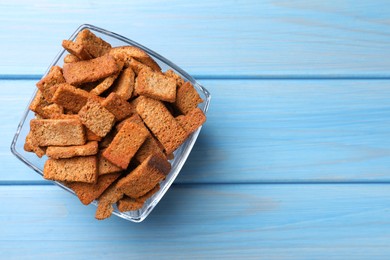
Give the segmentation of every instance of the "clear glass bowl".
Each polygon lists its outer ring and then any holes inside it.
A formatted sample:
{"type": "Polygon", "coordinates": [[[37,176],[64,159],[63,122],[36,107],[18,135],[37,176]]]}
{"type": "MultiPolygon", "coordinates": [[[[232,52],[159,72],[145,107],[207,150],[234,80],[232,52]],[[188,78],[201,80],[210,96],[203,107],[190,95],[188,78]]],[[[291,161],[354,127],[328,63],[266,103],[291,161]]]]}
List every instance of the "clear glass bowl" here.
{"type": "MultiPolygon", "coordinates": [[[[99,37],[110,43],[113,47],[117,46],[130,45],[135,46],[142,49],[146,52],[159,64],[163,71],[172,69],[185,80],[192,83],[204,101],[198,106],[206,114],[209,106],[211,97],[209,92],[193,78],[187,73],[170,61],[151,50],[127,38],[112,32],[87,24],[82,25],[71,35],[70,40],[74,40],[79,32],[85,29],[89,29],[99,37]]],[[[160,190],[147,200],[142,209],[134,211],[122,212],[118,211],[116,207],[113,213],[121,218],[135,222],[141,222],[146,218],[162,198],[178,175],[194,145],[202,127],[192,134],[174,153],[174,159],[170,161],[172,168],[164,181],[160,183],[161,187],[160,190]]],[[[29,122],[34,117],[34,113],[29,110],[28,105],[22,118],[19,124],[15,135],[11,145],[11,150],[14,155],[39,174],[43,176],[43,167],[47,157],[38,158],[34,153],[26,152],[23,148],[26,136],[29,131],[29,122]]],[[[44,76],[46,75],[51,67],[56,65],[63,66],[63,60],[67,52],[62,48],[49,67],[44,76]]],[[[69,192],[75,194],[72,190],[58,182],[54,181],[54,183],[69,192]]],[[[35,97],[35,91],[30,101],[35,97]]],[[[97,206],[97,200],[92,203],[97,206]]]]}

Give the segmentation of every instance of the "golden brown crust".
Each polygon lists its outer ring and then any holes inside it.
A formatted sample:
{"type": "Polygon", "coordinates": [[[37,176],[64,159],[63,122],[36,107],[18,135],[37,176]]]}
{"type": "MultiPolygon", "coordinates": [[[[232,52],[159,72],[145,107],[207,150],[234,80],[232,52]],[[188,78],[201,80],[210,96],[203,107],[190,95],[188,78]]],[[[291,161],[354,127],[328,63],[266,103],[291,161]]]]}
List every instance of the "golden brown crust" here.
{"type": "Polygon", "coordinates": [[[137,210],[142,208],[146,200],[148,199],[160,189],[160,185],[158,183],[153,189],[141,197],[136,199],[126,196],[125,196],[117,202],[117,207],[120,212],[132,211],[137,210]]]}
{"type": "Polygon", "coordinates": [[[133,106],[120,96],[113,92],[109,94],[109,96],[102,102],[102,106],[104,107],[114,115],[117,121],[121,121],[135,112],[135,108],[133,106]]]}
{"type": "Polygon", "coordinates": [[[171,168],[171,166],[168,161],[164,158],[156,155],[151,155],[145,160],[135,169],[129,174],[123,178],[118,181],[117,186],[119,190],[128,196],[132,198],[138,198],[144,195],[155,187],[158,183],[164,179],[169,172],[171,168]]]}
{"type": "Polygon", "coordinates": [[[81,122],[90,130],[97,135],[101,137],[105,136],[109,133],[115,122],[115,116],[111,113],[98,102],[94,100],[89,99],[87,103],[81,109],[78,114],[81,122]]]}
{"type": "Polygon", "coordinates": [[[122,198],[124,196],[123,192],[121,192],[117,189],[116,182],[115,182],[108,187],[98,199],[98,205],[95,216],[96,219],[101,220],[105,219],[111,216],[112,213],[114,209],[112,205],[122,198]]]}
{"type": "Polygon", "coordinates": [[[101,141],[100,143],[99,141],[99,148],[102,149],[107,148],[110,144],[117,133],[116,129],[114,129],[108,133],[101,141]]]}
{"type": "Polygon", "coordinates": [[[64,58],[64,63],[70,63],[80,61],[80,59],[74,55],[69,53],[70,54],[67,54],[64,58]]]}
{"type": "Polygon", "coordinates": [[[119,211],[123,212],[137,210],[142,208],[146,200],[150,198],[153,195],[160,189],[160,185],[158,183],[154,188],[141,197],[136,199],[126,196],[125,196],[117,202],[117,207],[119,211]]]}
{"type": "MultiPolygon", "coordinates": [[[[100,142],[102,139],[102,137],[98,136],[90,130],[88,129],[86,129],[86,135],[87,141],[96,141],[100,142]]],[[[76,115],[77,117],[78,119],[78,115],[76,115]]]]}
{"type": "Polygon", "coordinates": [[[48,159],[44,166],[43,175],[45,179],[51,180],[73,182],[77,182],[96,183],[97,179],[97,161],[96,156],[88,156],[84,157],[77,157],[66,159],[48,159]]]}
{"type": "Polygon", "coordinates": [[[176,117],[177,122],[182,126],[187,133],[189,135],[195,131],[206,121],[206,117],[201,109],[197,108],[194,108],[189,112],[185,115],[183,115],[176,117]]]}
{"type": "Polygon", "coordinates": [[[97,86],[90,90],[90,93],[96,95],[100,95],[105,91],[110,88],[116,79],[119,74],[118,73],[113,75],[112,75],[102,80],[97,86]]]}
{"type": "Polygon", "coordinates": [[[75,42],[85,48],[89,54],[96,58],[102,56],[110,51],[111,47],[111,45],[99,37],[98,37],[89,30],[88,29],[84,29],[78,34],[76,39],[75,42]]]}
{"type": "Polygon", "coordinates": [[[114,164],[125,170],[128,166],[130,161],[145,140],[149,133],[146,128],[131,122],[126,122],[123,126],[119,131],[105,151],[103,152],[103,156],[108,160],[114,164]]]}
{"type": "Polygon", "coordinates": [[[173,78],[175,79],[178,86],[180,86],[184,84],[185,82],[180,76],[173,71],[173,70],[170,69],[165,72],[164,71],[164,75],[168,77],[173,78]]]}
{"type": "Polygon", "coordinates": [[[53,102],[75,113],[78,113],[83,106],[88,102],[88,99],[93,99],[97,101],[103,100],[102,99],[102,98],[91,94],[84,90],[75,87],[69,84],[65,83],[61,84],[59,84],[57,89],[53,97],[53,102]]]}
{"type": "Polygon", "coordinates": [[[147,137],[142,145],[137,152],[134,157],[139,163],[142,163],[147,158],[151,155],[156,154],[160,156],[161,157],[166,157],[164,153],[162,148],[160,146],[158,140],[156,140],[153,136],[149,134],[149,136],[147,137]]]}
{"type": "Polygon", "coordinates": [[[110,173],[112,174],[107,174],[103,176],[99,176],[96,183],[71,182],[65,184],[74,191],[80,200],[84,205],[88,205],[89,204],[94,200],[98,198],[120,175],[120,173],[110,173]]]}
{"type": "Polygon", "coordinates": [[[64,112],[62,107],[56,104],[52,104],[47,101],[46,100],[43,96],[41,91],[39,89],[36,94],[29,107],[32,111],[39,115],[40,117],[48,119],[53,118],[51,119],[58,118],[64,112]]]}
{"type": "Polygon", "coordinates": [[[169,154],[176,150],[186,139],[187,135],[186,131],[180,126],[164,105],[164,104],[159,101],[143,96],[137,98],[135,103],[137,112],[142,118],[145,123],[161,143],[164,147],[167,154],[169,154]]]}
{"type": "MultiPolygon", "coordinates": [[[[163,152],[163,147],[160,142],[149,133],[147,137],[144,142],[138,150],[134,157],[140,164],[143,161],[149,156],[153,154],[157,154],[163,157],[166,155],[163,152]]],[[[116,129],[119,131],[123,125],[127,122],[132,122],[141,126],[144,127],[144,124],[142,120],[139,116],[139,115],[135,113],[135,114],[116,125],[116,129]]]]}
{"type": "Polygon", "coordinates": [[[79,85],[83,83],[89,82],[93,82],[110,76],[119,72],[119,68],[117,65],[116,61],[111,55],[105,55],[100,57],[88,60],[84,60],[76,62],[70,63],[65,63],[63,67],[63,75],[67,83],[74,85],[79,85]]]}
{"type": "Polygon", "coordinates": [[[30,127],[33,137],[36,141],[37,145],[42,146],[62,146],[77,145],[81,145],[85,144],[86,140],[85,134],[84,127],[79,120],[73,119],[32,119],[30,122],[30,127]]]}
{"type": "Polygon", "coordinates": [[[134,72],[137,76],[142,70],[152,70],[151,68],[144,64],[134,59],[135,58],[130,58],[128,61],[128,65],[134,72]]]}
{"type": "Polygon", "coordinates": [[[59,66],[53,66],[50,70],[48,74],[37,83],[36,85],[40,91],[41,91],[43,96],[48,102],[52,102],[52,98],[57,88],[57,84],[64,83],[65,83],[65,78],[63,77],[62,70],[59,66]]]}
{"type": "Polygon", "coordinates": [[[63,48],[64,48],[70,53],[75,56],[80,60],[87,60],[93,58],[83,46],[77,43],[67,40],[63,40],[62,43],[63,48]]]}
{"type": "Polygon", "coordinates": [[[144,203],[138,199],[134,199],[127,196],[125,196],[117,202],[117,207],[120,212],[133,211],[141,209],[143,207],[144,203]]]}
{"type": "Polygon", "coordinates": [[[122,62],[117,62],[118,69],[118,73],[112,75],[104,79],[90,91],[90,93],[96,95],[100,95],[105,91],[111,87],[117,78],[120,73],[121,69],[122,70],[124,63],[122,62]]]}
{"type": "Polygon", "coordinates": [[[46,151],[46,155],[51,158],[53,159],[70,158],[80,156],[88,156],[97,154],[98,150],[98,143],[95,141],[90,141],[83,145],[75,146],[68,146],[64,147],[54,146],[49,146],[46,151]]]}
{"type": "Polygon", "coordinates": [[[176,99],[175,103],[174,103],[177,108],[181,113],[186,114],[198,106],[198,104],[202,103],[203,101],[200,97],[198,93],[190,82],[186,82],[182,85],[178,85],[176,99]]]}
{"type": "Polygon", "coordinates": [[[31,132],[31,130],[27,135],[25,140],[24,149],[25,151],[30,152],[34,152],[40,159],[44,154],[45,156],[46,148],[47,147],[42,147],[38,146],[31,132]]]}
{"type": "Polygon", "coordinates": [[[100,152],[98,156],[98,175],[102,175],[119,172],[123,170],[119,167],[113,164],[105,158],[102,156],[102,152],[100,152]]]}
{"type": "Polygon", "coordinates": [[[160,73],[156,73],[149,70],[142,70],[138,75],[136,79],[135,90],[137,94],[142,95],[159,100],[164,101],[171,102],[175,102],[176,98],[176,80],[172,78],[167,77],[160,73]]]}
{"type": "Polygon", "coordinates": [[[135,82],[135,74],[131,68],[130,67],[125,69],[120,73],[120,74],[118,78],[112,88],[112,92],[114,92],[120,96],[124,99],[127,100],[131,98],[133,93],[135,82]]]}
{"type": "Polygon", "coordinates": [[[121,121],[121,122],[116,125],[116,130],[119,131],[126,122],[132,122],[138,124],[143,124],[143,122],[141,118],[140,118],[138,114],[134,113],[134,114],[127,118],[121,121]]]}
{"type": "Polygon", "coordinates": [[[126,62],[127,67],[128,67],[130,63],[130,59],[133,58],[149,67],[153,70],[156,71],[161,71],[161,69],[159,65],[144,51],[137,47],[133,46],[121,46],[119,47],[115,47],[110,50],[110,54],[117,58],[122,60],[126,62]]]}

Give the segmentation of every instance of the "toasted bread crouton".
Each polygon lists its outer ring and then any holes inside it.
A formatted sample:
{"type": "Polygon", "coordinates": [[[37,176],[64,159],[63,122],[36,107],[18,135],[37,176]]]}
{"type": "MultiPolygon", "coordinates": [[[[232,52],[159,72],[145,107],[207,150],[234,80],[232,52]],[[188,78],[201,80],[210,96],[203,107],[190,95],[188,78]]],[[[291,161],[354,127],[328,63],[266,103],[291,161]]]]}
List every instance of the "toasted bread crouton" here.
{"type": "Polygon", "coordinates": [[[114,115],[117,121],[120,121],[124,119],[134,113],[135,109],[132,105],[120,96],[118,95],[114,92],[113,92],[109,94],[109,96],[102,102],[102,106],[104,107],[114,115]]]}
{"type": "Polygon", "coordinates": [[[84,47],[89,54],[95,58],[98,57],[102,56],[110,51],[111,47],[111,45],[99,37],[98,37],[88,29],[83,29],[77,36],[75,42],[76,43],[84,47]]]}
{"type": "Polygon", "coordinates": [[[48,159],[44,166],[43,175],[45,179],[58,181],[77,182],[96,183],[97,179],[97,161],[96,156],[87,156],[85,157],[75,157],[67,159],[48,159]]]}
{"type": "Polygon", "coordinates": [[[70,63],[80,61],[80,59],[74,55],[69,53],[70,54],[67,54],[64,58],[64,63],[70,63]]]}
{"type": "Polygon", "coordinates": [[[96,183],[92,183],[72,182],[66,183],[66,187],[67,186],[73,190],[83,204],[86,205],[90,204],[93,200],[97,199],[120,175],[120,173],[111,173],[113,174],[108,174],[103,176],[99,176],[96,183]]]}
{"type": "Polygon", "coordinates": [[[57,104],[53,104],[55,103],[51,104],[42,108],[42,110],[45,112],[43,113],[49,115],[49,118],[55,118],[59,115],[61,115],[65,112],[64,111],[63,107],[62,107],[57,104]]]}
{"type": "Polygon", "coordinates": [[[143,122],[141,118],[140,118],[138,114],[134,113],[134,114],[127,118],[121,121],[121,122],[116,125],[116,130],[119,131],[126,122],[132,122],[138,124],[143,124],[143,122]]]}
{"type": "Polygon", "coordinates": [[[109,161],[123,169],[127,168],[132,158],[141,146],[145,140],[149,133],[147,129],[143,126],[141,126],[131,122],[126,122],[116,135],[110,144],[107,148],[103,153],[103,156],[109,161]]]}
{"type": "Polygon", "coordinates": [[[89,82],[93,82],[110,76],[119,72],[119,68],[116,61],[111,55],[105,55],[100,57],[88,60],[84,60],[76,62],[69,63],[65,63],[63,67],[63,75],[67,83],[74,85],[79,85],[83,83],[89,82]]]}
{"type": "Polygon", "coordinates": [[[98,175],[102,175],[119,172],[123,169],[113,164],[104,157],[102,156],[101,151],[98,156],[98,175]]]}
{"type": "Polygon", "coordinates": [[[158,183],[154,188],[141,197],[136,199],[126,196],[125,196],[117,202],[117,206],[118,210],[122,212],[131,211],[137,210],[142,208],[146,200],[150,198],[153,195],[160,189],[160,185],[158,183]]]}
{"type": "Polygon", "coordinates": [[[97,86],[90,90],[90,93],[96,95],[100,95],[105,91],[110,88],[118,76],[119,75],[118,73],[113,75],[112,75],[102,80],[97,86]]]}
{"type": "Polygon", "coordinates": [[[175,119],[170,113],[167,109],[162,102],[143,96],[137,98],[135,103],[137,112],[141,117],[147,126],[153,133],[161,143],[164,146],[166,154],[173,153],[185,140],[187,136],[186,132],[178,123],[175,119]]]}
{"type": "Polygon", "coordinates": [[[142,208],[144,204],[140,199],[134,199],[130,197],[126,196],[125,196],[117,202],[117,207],[120,212],[133,211],[138,210],[142,208]]]}
{"type": "Polygon", "coordinates": [[[114,84],[112,88],[112,92],[114,92],[120,96],[124,99],[127,100],[131,98],[133,93],[135,82],[135,74],[131,68],[130,67],[125,69],[120,73],[120,74],[118,78],[114,84]]]}
{"type": "Polygon", "coordinates": [[[155,155],[151,155],[145,160],[135,169],[131,173],[119,180],[117,186],[119,190],[128,196],[132,198],[138,198],[144,195],[154,188],[159,182],[163,180],[170,171],[171,167],[170,163],[165,158],[155,155]]]}
{"type": "Polygon", "coordinates": [[[198,104],[202,103],[203,101],[200,97],[198,93],[190,82],[186,82],[182,85],[178,85],[176,97],[176,100],[174,104],[181,113],[186,114],[198,106],[198,104]]]}
{"type": "Polygon", "coordinates": [[[39,114],[42,118],[46,118],[45,117],[43,114],[42,108],[49,105],[50,103],[46,100],[44,98],[41,91],[38,89],[33,99],[30,104],[29,109],[37,114],[39,114]]]}
{"type": "Polygon", "coordinates": [[[53,102],[75,113],[78,113],[82,107],[86,105],[88,99],[93,99],[97,101],[103,100],[102,99],[102,98],[89,93],[86,91],[75,87],[69,84],[65,83],[61,84],[59,84],[57,89],[53,97],[53,102]]]}
{"type": "Polygon", "coordinates": [[[133,70],[136,75],[137,75],[143,70],[151,70],[152,72],[152,69],[146,65],[138,61],[133,58],[131,58],[128,62],[128,66],[133,70]]]}
{"type": "Polygon", "coordinates": [[[102,149],[107,148],[111,143],[117,133],[116,129],[111,130],[103,139],[102,137],[102,139],[99,143],[99,148],[102,149]]]}
{"type": "Polygon", "coordinates": [[[57,118],[64,112],[62,107],[56,104],[52,104],[47,101],[43,96],[41,91],[39,89],[36,94],[29,107],[32,111],[39,115],[40,117],[48,119],[51,118],[57,118]]]}
{"type": "Polygon", "coordinates": [[[116,58],[125,61],[127,68],[129,65],[129,61],[133,58],[139,62],[140,62],[151,68],[152,70],[157,71],[161,71],[161,69],[159,65],[144,51],[137,47],[133,46],[122,46],[118,47],[115,47],[110,50],[110,54],[114,56],[116,58]]]}
{"type": "Polygon", "coordinates": [[[80,60],[87,60],[93,58],[88,52],[83,45],[73,42],[69,40],[63,40],[62,43],[63,48],[64,48],[71,54],[75,56],[80,60]]]}
{"type": "MultiPolygon", "coordinates": [[[[98,141],[98,142],[102,140],[102,137],[98,136],[90,130],[88,129],[86,129],[86,135],[87,141],[98,141]]],[[[77,117],[79,116],[77,115],[76,115],[77,117]]]]}
{"type": "Polygon", "coordinates": [[[98,143],[95,141],[90,141],[83,145],[73,146],[68,146],[64,147],[58,146],[49,146],[46,151],[46,155],[51,158],[53,159],[70,158],[80,156],[88,156],[97,154],[98,150],[98,143]]]}
{"type": "Polygon", "coordinates": [[[31,132],[31,130],[27,135],[25,140],[24,149],[25,151],[30,152],[34,152],[40,159],[44,154],[45,156],[46,147],[42,147],[38,146],[31,132]]]}
{"type": "Polygon", "coordinates": [[[84,105],[78,114],[81,122],[90,130],[97,135],[101,137],[105,136],[109,133],[115,122],[115,116],[111,113],[98,102],[94,100],[89,99],[85,106],[84,105]]]}
{"type": "Polygon", "coordinates": [[[150,133],[148,137],[147,137],[142,145],[137,152],[134,157],[139,163],[142,163],[147,158],[151,155],[156,154],[161,157],[166,157],[166,156],[163,151],[163,149],[160,145],[159,141],[154,138],[150,133]]]}
{"type": "Polygon", "coordinates": [[[75,119],[32,119],[30,122],[30,127],[33,137],[36,141],[37,145],[42,146],[62,146],[77,145],[81,145],[85,144],[86,140],[85,134],[84,127],[79,120],[75,119]]]}
{"type": "Polygon", "coordinates": [[[167,77],[160,73],[153,72],[149,70],[142,70],[138,75],[136,79],[135,90],[137,94],[164,101],[171,102],[175,102],[176,98],[176,80],[172,78],[167,77]]]}
{"type": "Polygon", "coordinates": [[[119,69],[118,73],[112,75],[104,79],[91,90],[90,89],[90,93],[96,95],[100,95],[112,86],[115,81],[120,73],[121,69],[122,70],[124,63],[122,62],[117,62],[117,65],[119,69]]]}
{"type": "Polygon", "coordinates": [[[185,82],[182,78],[171,69],[170,69],[165,72],[164,71],[164,75],[168,77],[173,78],[176,80],[177,86],[180,86],[184,84],[185,82]]]}
{"type": "MultiPolygon", "coordinates": [[[[138,150],[135,155],[134,158],[140,163],[144,160],[149,156],[153,154],[157,154],[160,156],[164,157],[165,155],[163,151],[163,147],[159,141],[149,133],[147,137],[144,142],[138,150]]],[[[127,122],[132,122],[141,126],[145,126],[142,120],[139,116],[139,115],[135,113],[135,114],[128,118],[127,118],[116,125],[116,129],[119,131],[123,125],[127,122]]]]}
{"type": "Polygon", "coordinates": [[[195,108],[189,112],[185,115],[181,115],[177,117],[176,118],[177,122],[182,126],[187,133],[189,135],[194,132],[206,121],[206,117],[201,109],[197,108],[195,108]]]}
{"type": "Polygon", "coordinates": [[[121,192],[117,189],[116,182],[115,182],[108,187],[98,199],[98,205],[95,216],[96,219],[101,220],[105,219],[111,216],[112,213],[114,209],[112,205],[118,201],[124,196],[123,192],[121,192]]]}
{"type": "Polygon", "coordinates": [[[50,70],[48,74],[39,81],[36,85],[40,91],[41,91],[43,96],[48,102],[52,102],[52,98],[57,88],[57,85],[61,83],[65,83],[65,79],[63,75],[62,69],[58,66],[53,66],[50,70]]]}

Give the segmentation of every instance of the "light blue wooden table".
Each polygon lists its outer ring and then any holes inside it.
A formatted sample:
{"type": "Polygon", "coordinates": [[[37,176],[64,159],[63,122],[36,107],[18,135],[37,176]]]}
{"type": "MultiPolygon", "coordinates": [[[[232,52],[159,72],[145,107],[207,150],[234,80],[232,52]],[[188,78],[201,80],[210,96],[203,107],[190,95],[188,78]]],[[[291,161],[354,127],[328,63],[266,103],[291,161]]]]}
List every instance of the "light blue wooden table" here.
{"type": "Polygon", "coordinates": [[[0,163],[0,255],[2,259],[136,259],[140,258],[167,259],[213,258],[292,259],[390,259],[390,1],[359,1],[177,1],[131,1],[51,1],[37,0],[0,3],[0,116],[1,120],[0,163]],[[119,33],[144,45],[173,61],[198,79],[213,95],[207,121],[187,162],[171,189],[144,223],[136,224],[114,217],[104,221],[94,221],[95,206],[82,206],[76,198],[43,179],[11,155],[9,147],[18,123],[39,79],[59,50],[60,43],[82,23],[88,23],[119,33]]]}

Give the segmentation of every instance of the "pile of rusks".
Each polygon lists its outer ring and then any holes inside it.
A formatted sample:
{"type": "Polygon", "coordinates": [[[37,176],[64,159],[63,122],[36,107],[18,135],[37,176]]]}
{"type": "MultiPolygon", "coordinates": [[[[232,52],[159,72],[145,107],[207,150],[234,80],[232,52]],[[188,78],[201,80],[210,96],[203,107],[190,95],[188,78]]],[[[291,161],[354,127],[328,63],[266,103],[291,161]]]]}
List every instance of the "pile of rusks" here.
{"type": "Polygon", "coordinates": [[[70,53],[64,58],[63,68],[56,66],[52,67],[47,75],[37,83],[38,91],[30,106],[36,117],[30,121],[30,131],[27,136],[24,148],[40,157],[46,154],[48,158],[44,166],[44,178],[61,182],[75,192],[83,204],[88,205],[94,200],[98,201],[96,219],[104,219],[112,215],[114,203],[121,212],[141,209],[147,199],[159,190],[161,182],[171,170],[169,160],[173,158],[173,152],[200,126],[205,122],[206,117],[198,105],[203,102],[196,90],[190,82],[186,82],[172,70],[162,72],[158,64],[144,51],[134,46],[114,47],[85,28],[74,41],[64,40],[61,45],[70,53]]]}

